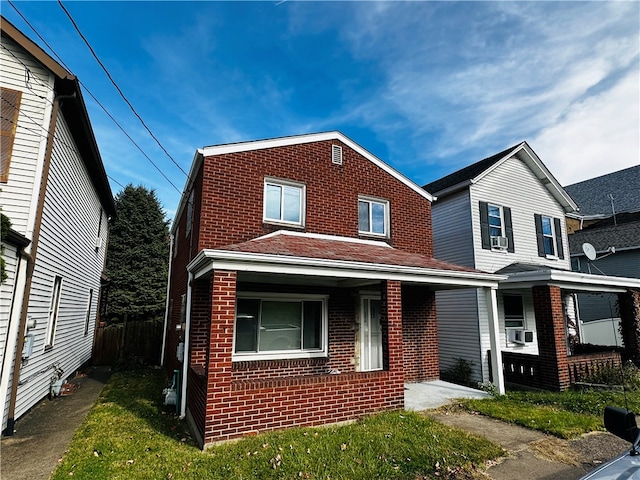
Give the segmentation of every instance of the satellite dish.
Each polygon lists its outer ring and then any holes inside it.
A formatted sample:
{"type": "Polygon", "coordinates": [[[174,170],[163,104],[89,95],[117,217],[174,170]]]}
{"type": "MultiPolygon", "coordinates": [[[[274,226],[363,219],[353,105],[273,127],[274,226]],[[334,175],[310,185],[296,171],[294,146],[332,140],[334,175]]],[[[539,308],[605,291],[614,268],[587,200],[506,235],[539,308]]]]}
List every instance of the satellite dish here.
{"type": "Polygon", "coordinates": [[[596,256],[596,252],[595,248],[592,244],[588,243],[583,243],[582,245],[582,249],[586,257],[591,261],[595,260],[596,256]]]}

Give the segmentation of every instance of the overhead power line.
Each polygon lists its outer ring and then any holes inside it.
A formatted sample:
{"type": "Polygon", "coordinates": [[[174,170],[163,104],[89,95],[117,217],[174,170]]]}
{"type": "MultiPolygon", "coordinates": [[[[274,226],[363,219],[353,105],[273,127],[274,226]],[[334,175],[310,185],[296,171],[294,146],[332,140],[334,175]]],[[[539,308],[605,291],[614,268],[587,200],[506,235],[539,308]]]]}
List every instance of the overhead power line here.
{"type": "MultiPolygon", "coordinates": [[[[167,176],[159,167],[130,135],[124,128],[113,116],[91,91],[82,81],[78,79],[83,88],[91,97],[96,103],[123,133],[142,154],[154,167],[161,175],[178,193],[182,194],[182,192],[167,176]]],[[[71,70],[53,48],[39,33],[29,22],[13,3],[9,0],[9,3],[18,14],[39,38],[49,49],[63,67],[69,71],[71,70]]],[[[30,68],[21,61],[27,72],[30,72],[30,68]]],[[[115,183],[121,186],[121,184],[109,176],[115,183]]],[[[37,78],[36,74],[31,76],[37,78]]],[[[50,88],[48,84],[46,88],[50,88]]]]}
{"type": "Polygon", "coordinates": [[[58,3],[69,19],[77,32],[84,42],[90,51],[92,55],[101,67],[107,76],[122,98],[150,135],[173,163],[185,176],[188,176],[187,172],[181,167],[169,153],[149,128],[119,87],[105,66],[98,57],[96,53],[86,38],[81,31],[69,12],[62,3],[62,1],[58,0],[58,3]]]}

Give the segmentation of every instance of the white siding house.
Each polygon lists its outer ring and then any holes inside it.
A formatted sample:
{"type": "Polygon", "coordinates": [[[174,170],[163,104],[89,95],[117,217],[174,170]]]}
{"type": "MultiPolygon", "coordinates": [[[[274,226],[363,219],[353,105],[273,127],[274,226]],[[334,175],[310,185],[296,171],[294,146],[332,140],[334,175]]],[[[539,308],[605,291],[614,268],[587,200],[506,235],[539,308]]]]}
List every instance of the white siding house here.
{"type": "MultiPolygon", "coordinates": [[[[578,208],[527,143],[524,142],[424,186],[436,199],[432,206],[434,257],[492,273],[507,275],[507,279],[500,282],[497,297],[500,338],[500,348],[505,359],[518,358],[521,363],[504,361],[506,379],[520,373],[532,385],[546,375],[551,380],[538,386],[555,389],[566,388],[572,341],[578,341],[577,331],[572,331],[572,324],[577,323],[572,295],[579,291],[607,291],[618,294],[640,287],[637,279],[584,275],[578,276],[571,271],[565,216],[578,208]],[[543,371],[549,365],[557,365],[553,372],[543,371]]],[[[437,292],[437,306],[440,364],[441,370],[451,369],[461,358],[473,364],[473,380],[487,382],[490,378],[489,353],[491,349],[487,313],[486,296],[476,289],[437,292]]]]}
{"type": "Polygon", "coordinates": [[[6,261],[8,278],[0,287],[0,409],[4,434],[12,435],[14,421],[49,394],[53,379],[70,377],[91,359],[92,344],[107,243],[108,219],[115,214],[115,207],[77,79],[2,17],[2,47],[0,51],[3,123],[2,161],[0,173],[0,210],[12,222],[3,257],[6,261]]]}

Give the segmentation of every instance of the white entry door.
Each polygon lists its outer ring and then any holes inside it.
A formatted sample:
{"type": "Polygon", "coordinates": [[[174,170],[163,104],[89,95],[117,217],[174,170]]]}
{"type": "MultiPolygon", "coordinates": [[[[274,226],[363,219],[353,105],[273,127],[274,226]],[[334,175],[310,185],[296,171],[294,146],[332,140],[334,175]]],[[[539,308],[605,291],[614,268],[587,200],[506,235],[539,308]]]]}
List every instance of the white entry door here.
{"type": "Polygon", "coordinates": [[[360,371],[382,370],[383,366],[382,341],[381,316],[381,303],[380,299],[369,297],[362,298],[360,338],[360,371]]]}

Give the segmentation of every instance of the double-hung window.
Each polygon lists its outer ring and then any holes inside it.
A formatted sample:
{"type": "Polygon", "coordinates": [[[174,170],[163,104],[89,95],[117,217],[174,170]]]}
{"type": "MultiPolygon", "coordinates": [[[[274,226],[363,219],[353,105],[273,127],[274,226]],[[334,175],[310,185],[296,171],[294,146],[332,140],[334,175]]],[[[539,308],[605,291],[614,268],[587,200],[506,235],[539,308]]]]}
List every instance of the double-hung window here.
{"type": "Polygon", "coordinates": [[[562,241],[561,219],[538,214],[534,215],[538,248],[538,256],[555,259],[559,258],[564,260],[564,251],[562,241]]]}
{"type": "Polygon", "coordinates": [[[300,226],[304,226],[304,222],[305,188],[303,184],[276,179],[268,179],[265,180],[264,193],[264,213],[263,217],[265,222],[274,222],[300,226]]]}
{"type": "Polygon", "coordinates": [[[482,248],[495,251],[514,252],[514,240],[511,213],[511,208],[504,206],[481,201],[479,203],[480,210],[481,244],[482,248]]]}
{"type": "Polygon", "coordinates": [[[325,296],[308,295],[240,294],[237,298],[234,346],[234,360],[246,360],[276,358],[301,358],[325,356],[327,340],[327,300],[325,296]]]}
{"type": "Polygon", "coordinates": [[[364,197],[360,197],[358,203],[359,233],[364,234],[389,237],[389,202],[384,200],[370,198],[364,197]]]}
{"type": "Polygon", "coordinates": [[[522,295],[516,294],[507,294],[503,294],[503,299],[505,322],[505,328],[513,328],[524,329],[524,314],[523,299],[522,295]]]}

